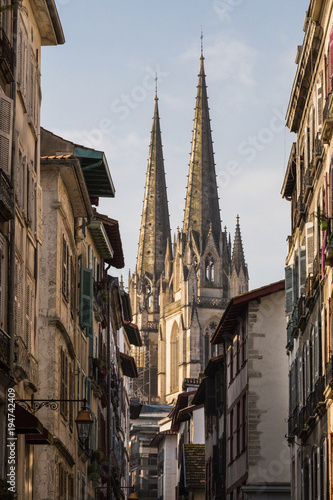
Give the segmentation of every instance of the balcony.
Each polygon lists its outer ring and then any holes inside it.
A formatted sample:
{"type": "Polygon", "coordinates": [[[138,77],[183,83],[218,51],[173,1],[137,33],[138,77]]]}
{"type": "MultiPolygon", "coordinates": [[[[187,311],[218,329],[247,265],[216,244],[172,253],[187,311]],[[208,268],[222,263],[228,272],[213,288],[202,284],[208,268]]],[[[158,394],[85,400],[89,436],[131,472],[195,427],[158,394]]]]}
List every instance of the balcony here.
{"type": "Polygon", "coordinates": [[[37,390],[38,386],[38,364],[36,360],[32,354],[28,352],[27,348],[22,338],[18,337],[15,342],[15,370],[17,377],[21,380],[27,379],[34,390],[37,390]]]}
{"type": "Polygon", "coordinates": [[[286,348],[289,350],[292,348],[294,341],[292,333],[293,333],[294,327],[292,320],[290,320],[287,326],[287,344],[286,348]]]}
{"type": "Polygon", "coordinates": [[[0,28],[0,69],[2,72],[7,83],[10,83],[14,81],[14,69],[15,55],[9,40],[3,28],[0,28]]]}
{"type": "Polygon", "coordinates": [[[0,220],[3,222],[13,219],[14,215],[13,189],[2,169],[0,169],[0,220]]]}
{"type": "Polygon", "coordinates": [[[315,140],[314,151],[314,155],[312,164],[313,168],[313,173],[314,177],[318,167],[319,163],[323,160],[324,147],[322,142],[319,138],[319,134],[318,133],[315,140]]]}
{"type": "Polygon", "coordinates": [[[5,332],[0,329],[0,366],[8,370],[10,367],[10,338],[5,332]]]}
{"type": "Polygon", "coordinates": [[[333,106],[332,107],[333,101],[333,96],[332,92],[330,92],[326,100],[323,112],[323,121],[322,136],[322,140],[324,144],[328,144],[330,141],[332,136],[333,130],[333,114],[332,110],[333,106]]]}

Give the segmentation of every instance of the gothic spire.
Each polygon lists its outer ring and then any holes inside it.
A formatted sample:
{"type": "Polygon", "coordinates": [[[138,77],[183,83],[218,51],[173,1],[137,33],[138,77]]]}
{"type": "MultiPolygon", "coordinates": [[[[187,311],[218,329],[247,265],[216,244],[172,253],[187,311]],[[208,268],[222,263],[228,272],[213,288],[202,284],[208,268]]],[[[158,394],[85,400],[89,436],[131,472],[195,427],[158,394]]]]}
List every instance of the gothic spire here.
{"type": "Polygon", "coordinates": [[[145,272],[158,278],[163,271],[167,242],[170,237],[170,226],[167,197],[163,155],[158,106],[158,99],[156,93],[155,98],[154,113],[152,127],[147,171],[140,232],[139,244],[137,262],[137,272],[140,277],[145,272]]]}
{"type": "Polygon", "coordinates": [[[231,271],[235,270],[238,276],[243,269],[244,277],[248,278],[247,266],[245,262],[245,258],[242,244],[242,240],[240,227],[239,220],[239,215],[237,215],[237,219],[233,249],[231,261],[231,271]]]}
{"type": "Polygon", "coordinates": [[[212,232],[216,243],[219,242],[221,227],[220,215],[213,150],[212,138],[210,124],[208,101],[204,68],[204,58],[201,53],[200,61],[199,82],[198,82],[194,122],[187,189],[183,227],[184,233],[188,233],[191,226],[195,232],[197,232],[202,239],[204,245],[210,229],[210,223],[212,226],[212,232]]]}

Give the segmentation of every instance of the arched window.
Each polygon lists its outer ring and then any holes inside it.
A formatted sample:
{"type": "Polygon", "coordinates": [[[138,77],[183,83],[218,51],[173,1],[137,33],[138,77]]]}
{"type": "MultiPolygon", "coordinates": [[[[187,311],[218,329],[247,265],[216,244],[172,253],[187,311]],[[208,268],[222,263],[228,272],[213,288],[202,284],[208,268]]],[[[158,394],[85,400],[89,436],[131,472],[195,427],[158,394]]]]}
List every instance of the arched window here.
{"type": "Polygon", "coordinates": [[[205,261],[205,270],[206,280],[212,283],[214,282],[215,278],[215,271],[214,260],[211,254],[208,254],[205,261]]]}
{"type": "Polygon", "coordinates": [[[170,346],[170,392],[174,391],[174,390],[178,389],[179,369],[179,329],[177,323],[175,322],[172,328],[170,346]]]}

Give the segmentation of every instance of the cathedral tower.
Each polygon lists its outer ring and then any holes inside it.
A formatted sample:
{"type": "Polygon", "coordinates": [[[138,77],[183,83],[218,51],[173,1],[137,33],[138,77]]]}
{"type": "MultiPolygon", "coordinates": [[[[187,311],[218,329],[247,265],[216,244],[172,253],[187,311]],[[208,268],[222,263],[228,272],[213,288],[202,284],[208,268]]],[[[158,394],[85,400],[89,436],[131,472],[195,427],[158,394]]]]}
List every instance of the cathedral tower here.
{"type": "Polygon", "coordinates": [[[216,176],[203,55],[201,52],[188,178],[182,231],[178,229],[172,244],[170,237],[170,230],[157,101],[156,97],[145,191],[136,270],[130,278],[130,292],[135,321],[140,328],[144,343],[144,349],[138,348],[136,360],[139,368],[142,367],[141,390],[145,400],[150,402],[173,403],[179,393],[196,384],[209,359],[216,354],[216,346],[211,346],[210,339],[232,295],[248,289],[248,278],[238,217],[233,252],[227,229],[222,230],[216,176]],[[147,395],[146,387],[147,373],[150,381],[150,394],[147,395]],[[146,365],[142,360],[144,352],[146,365]],[[149,370],[143,368],[149,364],[149,370]]]}
{"type": "Polygon", "coordinates": [[[170,253],[171,249],[170,238],[170,227],[163,156],[157,94],[155,97],[155,101],[145,188],[141,224],[136,269],[129,281],[129,287],[133,312],[133,321],[139,326],[143,341],[143,348],[138,348],[136,353],[136,360],[140,375],[136,391],[143,400],[152,403],[157,402],[157,361],[159,310],[160,279],[164,268],[166,252],[170,253]]]}

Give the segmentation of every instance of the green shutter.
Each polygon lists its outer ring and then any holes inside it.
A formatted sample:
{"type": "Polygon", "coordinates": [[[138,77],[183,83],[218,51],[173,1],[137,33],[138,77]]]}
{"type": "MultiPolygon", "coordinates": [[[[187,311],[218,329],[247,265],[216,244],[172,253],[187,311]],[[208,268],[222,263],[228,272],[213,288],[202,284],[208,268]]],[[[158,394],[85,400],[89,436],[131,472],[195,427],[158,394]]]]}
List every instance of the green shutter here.
{"type": "Polygon", "coordinates": [[[80,323],[82,327],[86,327],[87,336],[92,337],[93,331],[93,289],[92,270],[87,268],[81,267],[80,288],[80,323]]]}

